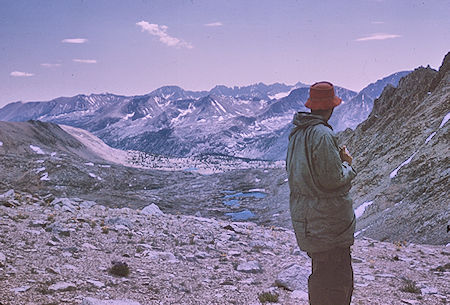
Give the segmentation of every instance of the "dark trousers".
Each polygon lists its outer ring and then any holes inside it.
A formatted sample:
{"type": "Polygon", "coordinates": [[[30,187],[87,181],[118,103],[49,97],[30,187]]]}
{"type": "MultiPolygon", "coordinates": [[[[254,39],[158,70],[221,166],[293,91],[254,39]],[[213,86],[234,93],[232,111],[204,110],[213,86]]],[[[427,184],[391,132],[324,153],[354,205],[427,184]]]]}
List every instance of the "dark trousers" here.
{"type": "Polygon", "coordinates": [[[309,301],[311,305],[350,305],[353,289],[353,271],[351,263],[350,247],[347,248],[336,248],[325,252],[309,253],[308,254],[312,259],[312,272],[309,277],[308,284],[309,301]]]}

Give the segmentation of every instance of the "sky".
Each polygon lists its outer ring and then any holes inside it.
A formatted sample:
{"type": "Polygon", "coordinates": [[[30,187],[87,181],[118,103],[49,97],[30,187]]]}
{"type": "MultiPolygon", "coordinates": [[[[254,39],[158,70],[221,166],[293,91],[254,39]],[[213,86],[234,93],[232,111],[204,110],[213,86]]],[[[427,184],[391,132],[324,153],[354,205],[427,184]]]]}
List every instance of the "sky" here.
{"type": "Polygon", "coordinates": [[[133,95],[146,94],[164,85],[176,85],[188,90],[209,90],[217,85],[243,86],[261,82],[268,84],[278,82],[291,85],[300,82],[311,84],[318,81],[327,80],[345,88],[358,91],[374,81],[396,72],[429,65],[437,70],[450,47],[450,0],[421,1],[409,0],[324,0],[320,1],[288,0],[99,0],[0,0],[0,107],[15,101],[43,101],[62,96],[108,92],[121,95],[133,95]]]}

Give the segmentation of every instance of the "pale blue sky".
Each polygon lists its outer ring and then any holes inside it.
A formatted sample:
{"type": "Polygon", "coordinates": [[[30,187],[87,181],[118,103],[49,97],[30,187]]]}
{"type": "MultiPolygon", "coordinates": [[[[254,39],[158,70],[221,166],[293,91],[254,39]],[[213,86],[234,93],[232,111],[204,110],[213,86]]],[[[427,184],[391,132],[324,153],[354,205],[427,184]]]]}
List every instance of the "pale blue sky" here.
{"type": "Polygon", "coordinates": [[[444,56],[450,49],[450,0],[427,1],[399,0],[307,1],[231,0],[227,1],[199,0],[175,1],[71,0],[0,0],[0,107],[10,102],[46,100],[61,96],[107,92],[126,95],[144,94],[164,85],[178,85],[189,90],[208,90],[218,84],[243,86],[259,82],[269,83],[278,82],[293,84],[299,81],[309,83],[321,80],[329,80],[338,85],[358,91],[368,84],[392,73],[430,64],[433,68],[438,68],[444,56]]]}

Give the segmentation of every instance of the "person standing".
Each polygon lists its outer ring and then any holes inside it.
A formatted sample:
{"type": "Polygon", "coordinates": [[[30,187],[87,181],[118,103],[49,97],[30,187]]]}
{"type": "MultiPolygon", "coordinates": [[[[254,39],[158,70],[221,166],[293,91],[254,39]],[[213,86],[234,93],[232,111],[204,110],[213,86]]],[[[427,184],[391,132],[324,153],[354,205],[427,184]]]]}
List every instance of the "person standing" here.
{"type": "Polygon", "coordinates": [[[333,85],[329,82],[317,82],[310,87],[309,98],[305,105],[311,112],[298,112],[294,117],[293,123],[294,127],[290,134],[286,162],[290,192],[290,210],[292,222],[297,242],[301,250],[306,252],[312,260],[312,272],[308,280],[309,301],[311,305],[337,305],[350,304],[353,291],[353,271],[351,263],[350,247],[354,242],[355,224],[356,220],[349,192],[352,179],[357,175],[352,166],[352,158],[345,146],[339,148],[336,136],[328,122],[335,108],[343,101],[336,96],[333,85]]]}

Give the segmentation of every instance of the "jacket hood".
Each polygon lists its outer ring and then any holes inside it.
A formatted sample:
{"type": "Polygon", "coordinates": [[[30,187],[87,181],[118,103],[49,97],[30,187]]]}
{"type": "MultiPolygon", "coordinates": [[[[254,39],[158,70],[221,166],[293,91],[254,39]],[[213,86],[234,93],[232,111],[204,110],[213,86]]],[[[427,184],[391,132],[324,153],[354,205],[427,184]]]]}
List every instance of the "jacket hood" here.
{"type": "Polygon", "coordinates": [[[294,115],[293,122],[295,126],[291,132],[290,137],[298,130],[301,129],[305,129],[308,127],[317,125],[322,124],[332,129],[332,127],[324,120],[322,116],[313,114],[312,113],[302,112],[298,112],[298,113],[294,115]]]}

